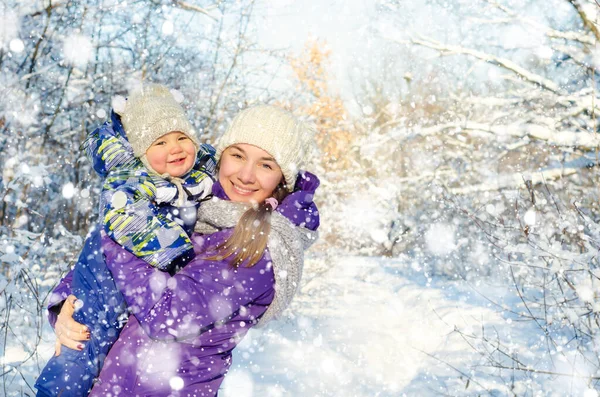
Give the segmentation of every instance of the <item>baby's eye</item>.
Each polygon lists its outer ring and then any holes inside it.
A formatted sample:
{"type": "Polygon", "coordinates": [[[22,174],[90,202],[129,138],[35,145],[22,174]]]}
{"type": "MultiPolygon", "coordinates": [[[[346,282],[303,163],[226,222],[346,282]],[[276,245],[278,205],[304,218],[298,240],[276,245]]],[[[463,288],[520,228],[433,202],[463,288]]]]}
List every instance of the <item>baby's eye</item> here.
{"type": "Polygon", "coordinates": [[[180,136],[178,139],[179,141],[184,140],[190,139],[189,137],[185,136],[180,136]]]}
{"type": "Polygon", "coordinates": [[[157,141],[159,142],[155,142],[154,145],[156,146],[161,145],[165,145],[166,143],[166,141],[157,141]]]}

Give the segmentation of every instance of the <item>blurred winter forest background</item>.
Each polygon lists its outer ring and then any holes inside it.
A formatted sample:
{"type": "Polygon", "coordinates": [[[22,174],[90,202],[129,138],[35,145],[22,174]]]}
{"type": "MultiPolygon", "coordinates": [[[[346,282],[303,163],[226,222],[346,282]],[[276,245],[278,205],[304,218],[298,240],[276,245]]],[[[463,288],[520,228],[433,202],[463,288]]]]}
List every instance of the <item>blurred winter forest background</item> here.
{"type": "MultiPolygon", "coordinates": [[[[310,282],[340,258],[391,258],[396,274],[463,285],[494,285],[513,298],[509,306],[483,294],[488,306],[508,320],[502,332],[486,324],[452,331],[475,353],[459,365],[444,357],[433,357],[450,371],[442,395],[550,395],[546,382],[583,382],[586,396],[598,395],[600,375],[599,163],[598,90],[600,75],[600,6],[593,0],[324,0],[320,1],[250,0],[150,0],[26,1],[0,0],[0,374],[2,395],[33,395],[32,381],[47,359],[37,347],[53,343],[43,306],[50,290],[75,261],[85,235],[97,219],[97,198],[101,184],[79,147],[86,133],[109,118],[112,99],[146,80],[163,83],[181,92],[187,112],[203,141],[214,143],[238,110],[259,101],[278,104],[316,125],[316,151],[310,165],[323,181],[317,199],[322,218],[321,239],[310,251],[304,278],[310,282]],[[527,338],[510,337],[527,328],[527,338]]],[[[381,395],[402,395],[403,388],[380,385],[381,395]]],[[[404,300],[401,292],[389,299],[404,300]]]]}

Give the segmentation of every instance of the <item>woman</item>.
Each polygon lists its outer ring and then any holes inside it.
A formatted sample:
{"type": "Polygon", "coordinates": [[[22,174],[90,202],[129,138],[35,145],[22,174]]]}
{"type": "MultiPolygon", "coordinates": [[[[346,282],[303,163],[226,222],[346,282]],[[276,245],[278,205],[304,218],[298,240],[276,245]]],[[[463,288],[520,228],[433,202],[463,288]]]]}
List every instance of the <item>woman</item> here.
{"type": "MultiPolygon", "coordinates": [[[[306,128],[287,112],[271,106],[259,106],[240,112],[219,142],[217,155],[219,162],[218,181],[213,188],[214,199],[202,204],[198,213],[197,233],[192,236],[196,258],[174,276],[158,271],[121,248],[108,237],[101,239],[107,264],[132,313],[119,338],[107,356],[98,381],[91,392],[92,396],[120,395],[124,396],[215,395],[231,363],[231,351],[252,326],[265,323],[278,314],[287,306],[298,287],[302,269],[303,251],[315,240],[319,217],[311,200],[319,181],[313,174],[301,173],[296,181],[307,143],[306,128]]],[[[64,305],[67,316],[71,305],[64,305]]]]}

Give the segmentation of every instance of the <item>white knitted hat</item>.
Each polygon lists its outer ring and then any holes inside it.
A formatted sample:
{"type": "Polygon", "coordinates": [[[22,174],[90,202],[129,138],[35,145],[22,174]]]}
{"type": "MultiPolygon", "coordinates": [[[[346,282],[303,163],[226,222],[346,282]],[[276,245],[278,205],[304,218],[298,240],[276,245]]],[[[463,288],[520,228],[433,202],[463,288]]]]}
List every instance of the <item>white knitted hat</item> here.
{"type": "Polygon", "coordinates": [[[135,157],[142,157],[154,141],[160,137],[170,132],[179,131],[187,135],[198,149],[200,145],[188,120],[181,105],[177,102],[167,87],[156,84],[147,84],[129,96],[123,109],[114,109],[120,116],[127,138],[133,149],[135,157]]]}
{"type": "Polygon", "coordinates": [[[281,168],[288,190],[293,191],[299,169],[303,166],[308,150],[309,127],[295,118],[290,112],[274,106],[266,105],[258,105],[244,110],[234,117],[228,129],[220,139],[217,146],[217,161],[226,148],[234,144],[249,144],[261,148],[270,154],[281,168]]]}

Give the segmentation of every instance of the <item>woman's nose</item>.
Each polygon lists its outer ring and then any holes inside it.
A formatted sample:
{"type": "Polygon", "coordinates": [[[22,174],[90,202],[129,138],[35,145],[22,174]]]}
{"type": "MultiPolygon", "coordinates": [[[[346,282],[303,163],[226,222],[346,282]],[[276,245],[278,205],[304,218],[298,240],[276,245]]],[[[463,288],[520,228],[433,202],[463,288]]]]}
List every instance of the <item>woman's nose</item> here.
{"type": "Polygon", "coordinates": [[[238,178],[241,182],[246,183],[253,183],[255,180],[255,176],[254,167],[248,162],[242,166],[238,173],[238,178]]]}

